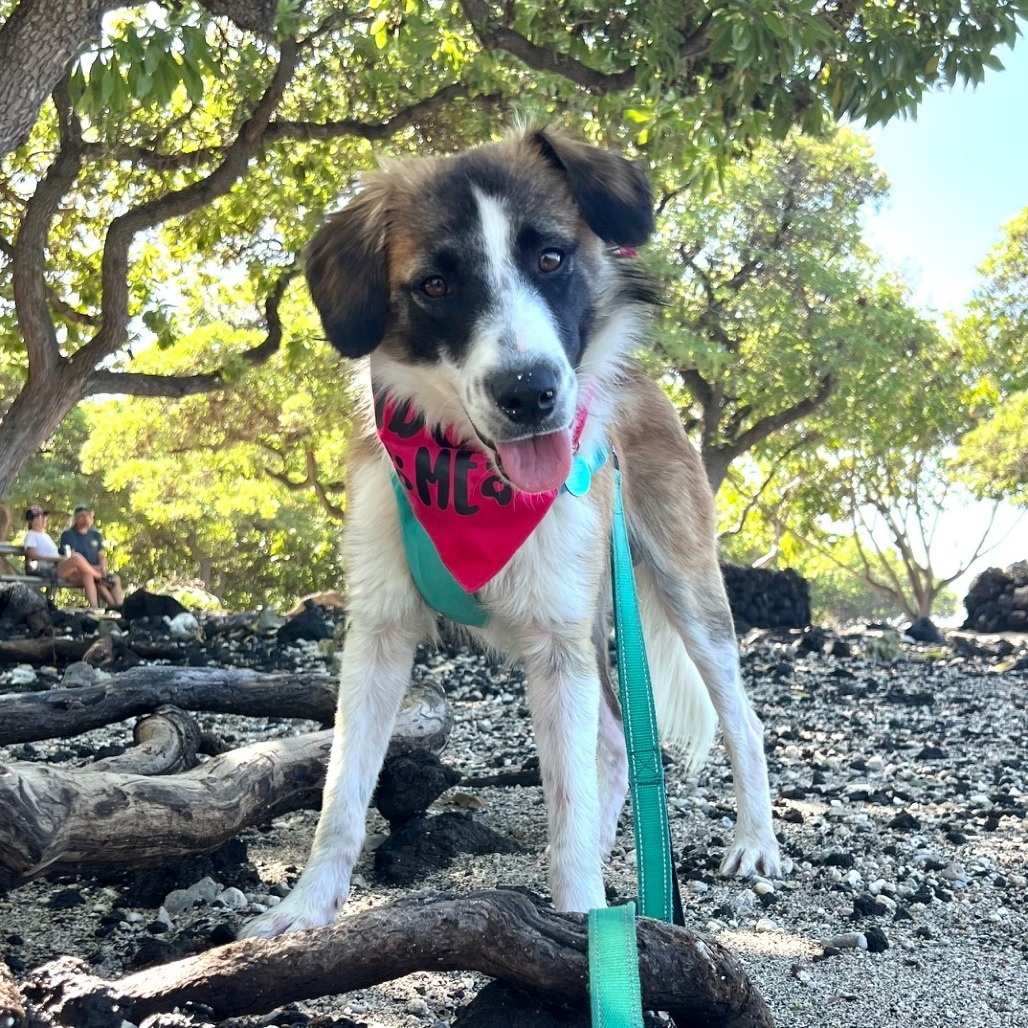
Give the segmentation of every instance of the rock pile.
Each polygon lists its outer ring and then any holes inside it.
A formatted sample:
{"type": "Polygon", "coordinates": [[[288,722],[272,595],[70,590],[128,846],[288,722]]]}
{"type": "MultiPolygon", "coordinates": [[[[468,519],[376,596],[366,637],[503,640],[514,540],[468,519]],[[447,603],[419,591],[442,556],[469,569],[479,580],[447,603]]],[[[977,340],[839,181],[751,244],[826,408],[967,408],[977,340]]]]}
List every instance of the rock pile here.
{"type": "Polygon", "coordinates": [[[962,628],[979,632],[1028,631],[1028,561],[1018,561],[1004,569],[990,568],[980,574],[973,582],[964,600],[967,616],[962,628]]]}
{"type": "Polygon", "coordinates": [[[751,628],[803,628],[810,624],[811,615],[809,582],[792,569],[777,571],[723,564],[722,571],[737,632],[743,634],[751,628]]]}

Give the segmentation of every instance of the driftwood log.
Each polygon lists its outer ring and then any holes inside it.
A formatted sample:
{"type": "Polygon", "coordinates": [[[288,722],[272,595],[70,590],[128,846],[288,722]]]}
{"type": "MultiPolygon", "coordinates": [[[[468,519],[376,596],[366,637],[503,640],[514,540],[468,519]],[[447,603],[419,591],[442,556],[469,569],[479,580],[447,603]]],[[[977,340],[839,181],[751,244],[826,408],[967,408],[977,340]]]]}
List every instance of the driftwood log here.
{"type": "Polygon", "coordinates": [[[233,750],[185,773],[153,778],[132,774],[103,773],[24,762],[0,765],[0,807],[6,814],[0,821],[0,887],[14,885],[48,873],[142,868],[163,865],[189,854],[209,852],[251,826],[300,808],[319,807],[332,733],[327,731],[280,739],[233,750]]]}
{"type": "MultiPolygon", "coordinates": [[[[111,982],[89,975],[85,964],[64,959],[33,971],[23,990],[27,1009],[50,1024],[79,1028],[112,1028],[191,1003],[210,1010],[213,1019],[264,1013],[289,1002],[364,988],[417,971],[474,970],[529,990],[552,1002],[585,1004],[587,996],[587,933],[585,915],[556,913],[515,891],[491,890],[458,897],[448,894],[423,894],[387,906],[343,917],[332,926],[288,935],[273,940],[249,939],[111,982]]],[[[640,977],[644,1008],[669,1011],[679,1028],[765,1028],[774,1024],[768,1009],[735,957],[712,938],[643,917],[638,922],[640,977]]]]}
{"type": "Polygon", "coordinates": [[[69,737],[168,705],[187,710],[264,717],[310,718],[328,727],[333,722],[336,704],[337,679],[324,673],[272,674],[236,669],[147,666],[124,671],[99,684],[79,688],[50,690],[36,693],[0,695],[0,745],[69,737]]]}
{"type": "MultiPolygon", "coordinates": [[[[289,737],[235,749],[194,767],[201,732],[195,722],[180,710],[166,707],[140,720],[135,729],[136,746],[124,754],[78,769],[31,762],[0,763],[0,890],[43,875],[67,872],[135,869],[162,865],[189,855],[211,851],[243,830],[297,809],[319,808],[331,741],[331,730],[289,737]]],[[[441,688],[425,682],[410,691],[398,717],[390,743],[393,754],[423,748],[437,754],[445,746],[453,719],[441,688]]],[[[63,695],[92,692],[92,688],[63,691],[63,695]]]]}
{"type": "Polygon", "coordinates": [[[199,763],[198,753],[202,739],[200,727],[188,713],[171,706],[165,706],[138,719],[133,730],[134,747],[121,754],[95,761],[89,767],[89,772],[147,775],[166,775],[188,770],[199,763]]]}
{"type": "MultiPolygon", "coordinates": [[[[337,694],[337,678],[324,673],[272,674],[236,669],[147,666],[124,671],[99,684],[84,687],[0,695],[0,745],[71,737],[130,717],[152,712],[166,705],[186,710],[260,717],[297,718],[317,721],[326,727],[334,722],[337,694]]],[[[429,679],[411,687],[399,714],[390,752],[413,748],[441,752],[452,728],[452,715],[441,686],[429,679]]]]}

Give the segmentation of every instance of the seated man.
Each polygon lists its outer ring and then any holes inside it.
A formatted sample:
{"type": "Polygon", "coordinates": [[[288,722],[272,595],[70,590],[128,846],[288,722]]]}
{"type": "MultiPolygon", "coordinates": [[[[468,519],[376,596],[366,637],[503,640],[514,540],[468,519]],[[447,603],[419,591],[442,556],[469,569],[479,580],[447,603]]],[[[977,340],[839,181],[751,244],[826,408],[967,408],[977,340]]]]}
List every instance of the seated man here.
{"type": "Polygon", "coordinates": [[[28,527],[24,541],[26,560],[26,570],[28,574],[59,581],[73,587],[84,588],[90,609],[98,609],[98,581],[102,576],[97,568],[92,567],[81,554],[75,553],[62,557],[56,545],[45,529],[45,522],[49,512],[35,504],[26,510],[25,516],[28,527]]]}
{"type": "Polygon", "coordinates": [[[110,573],[107,566],[106,553],[100,533],[92,527],[93,517],[91,506],[84,504],[79,504],[74,508],[72,524],[61,534],[60,547],[70,547],[72,553],[81,555],[91,567],[99,572],[97,579],[97,588],[99,595],[107,605],[120,608],[124,600],[124,595],[120,579],[117,575],[110,573]]]}

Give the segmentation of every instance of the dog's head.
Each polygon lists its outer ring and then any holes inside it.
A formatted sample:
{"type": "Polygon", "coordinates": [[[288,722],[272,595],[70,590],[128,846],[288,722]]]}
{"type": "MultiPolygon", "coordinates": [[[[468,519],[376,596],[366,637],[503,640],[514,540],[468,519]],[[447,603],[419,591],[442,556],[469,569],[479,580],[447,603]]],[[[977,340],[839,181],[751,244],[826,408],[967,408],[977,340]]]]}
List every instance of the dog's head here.
{"type": "Polygon", "coordinates": [[[418,403],[430,419],[446,422],[490,449],[498,466],[516,486],[533,493],[561,484],[571,461],[570,428],[576,415],[580,375],[595,376],[610,368],[635,344],[640,310],[656,298],[645,276],[612,253],[615,247],[636,247],[646,240],[654,228],[652,194],[643,172],[620,156],[547,133],[527,131],[451,158],[399,161],[367,176],[357,197],[326,223],[311,243],[307,257],[307,280],[330,342],[347,357],[373,356],[372,374],[379,386],[418,403]]]}

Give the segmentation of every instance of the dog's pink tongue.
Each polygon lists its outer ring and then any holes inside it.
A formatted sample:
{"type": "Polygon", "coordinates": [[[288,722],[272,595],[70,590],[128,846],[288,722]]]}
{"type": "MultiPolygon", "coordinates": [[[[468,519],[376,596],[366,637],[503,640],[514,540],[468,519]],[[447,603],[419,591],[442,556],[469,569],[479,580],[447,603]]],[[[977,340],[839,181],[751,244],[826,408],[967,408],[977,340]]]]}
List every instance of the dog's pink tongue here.
{"type": "Polygon", "coordinates": [[[567,479],[571,469],[572,459],[572,436],[569,428],[560,431],[514,442],[497,443],[496,448],[506,476],[520,490],[530,493],[542,493],[561,488],[567,479]]]}

